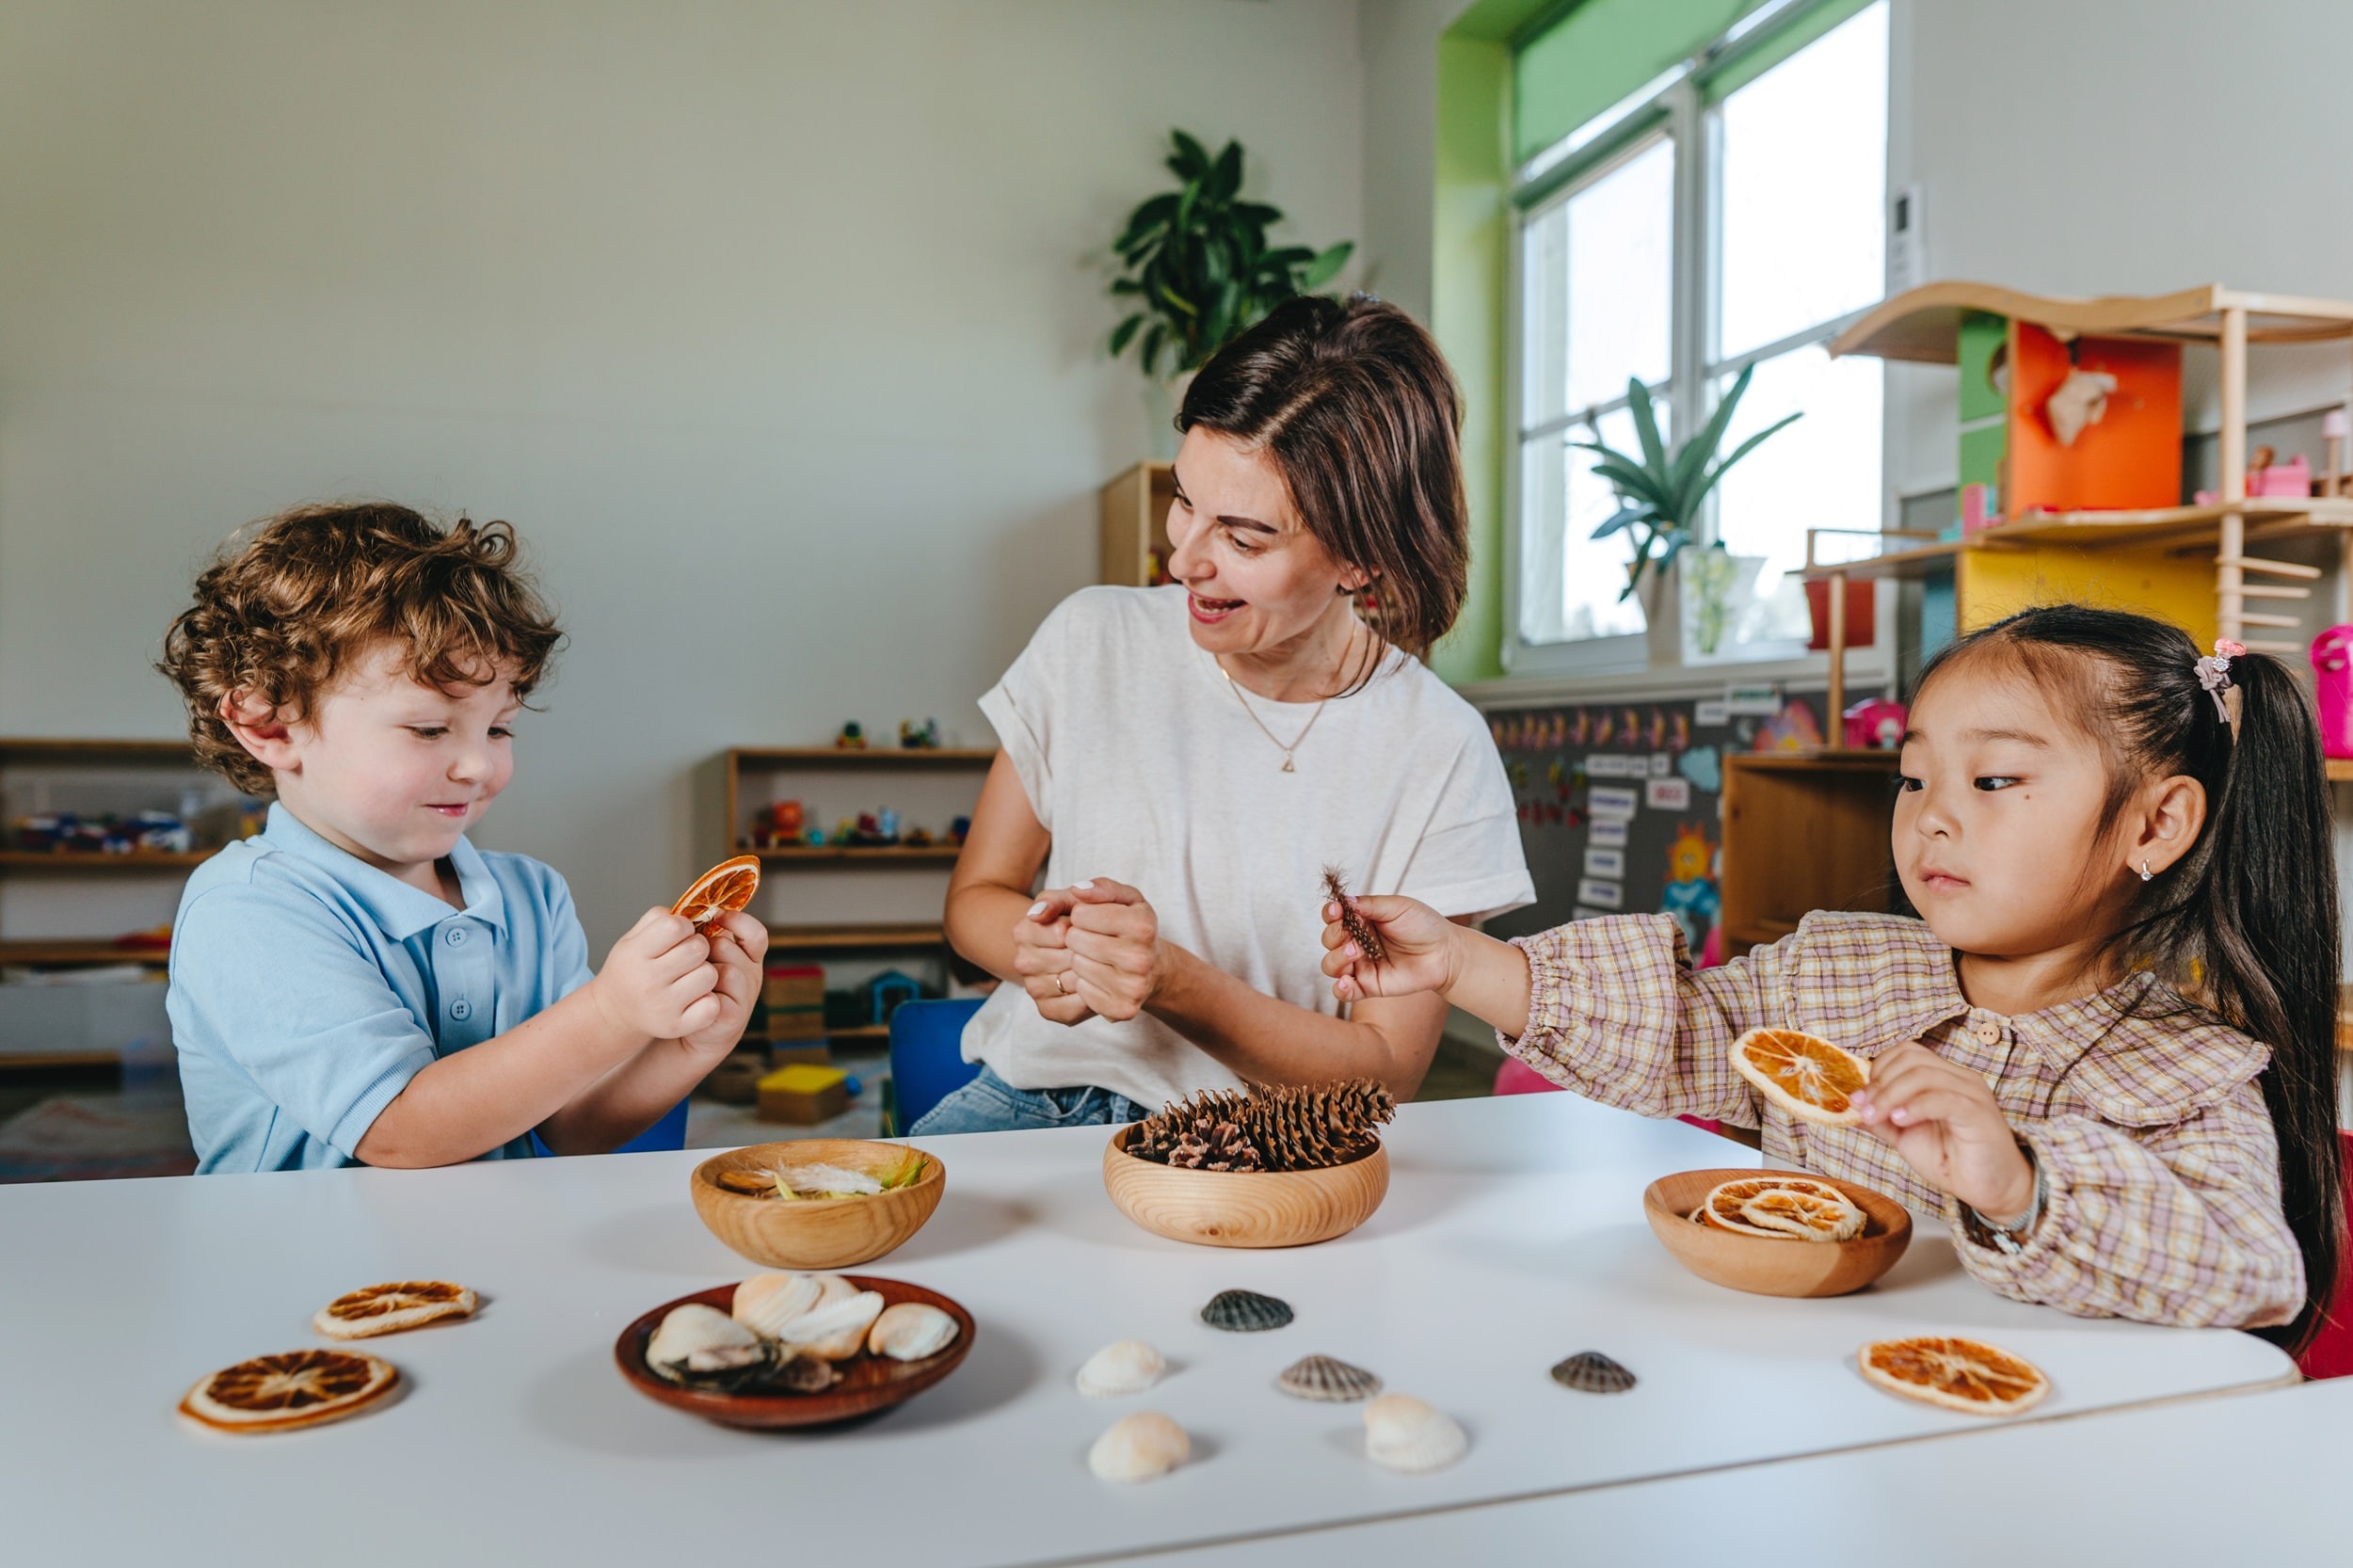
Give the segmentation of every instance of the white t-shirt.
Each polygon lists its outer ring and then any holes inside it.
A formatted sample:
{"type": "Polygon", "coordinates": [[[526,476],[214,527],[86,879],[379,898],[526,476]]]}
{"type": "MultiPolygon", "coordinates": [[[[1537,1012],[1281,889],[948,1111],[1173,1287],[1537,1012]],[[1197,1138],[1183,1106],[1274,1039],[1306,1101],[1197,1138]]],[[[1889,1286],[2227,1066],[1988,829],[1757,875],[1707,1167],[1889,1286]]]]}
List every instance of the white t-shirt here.
{"type": "MultiPolygon", "coordinates": [[[[979,699],[1051,841],[1045,887],[1105,876],[1138,888],[1156,911],[1160,936],[1264,994],[1327,1015],[1340,1011],[1321,972],[1321,869],[1340,868],[1353,893],[1408,893],[1449,916],[1488,916],[1534,902],[1510,789],[1484,720],[1417,661],[1396,653],[1363,690],[1330,702],[1294,752],[1295,772],[1282,773],[1283,752],[1246,712],[1211,656],[1191,639],[1183,588],[1083,588],[1055,608],[997,686],[979,699]]],[[[1200,1089],[1238,1087],[1233,1072],[1147,1014],[1123,1023],[1092,1016],[1072,1028],[1048,1021],[1018,984],[999,986],[966,1029],[962,1052],[1023,1090],[1096,1084],[1153,1109],[1200,1089]]],[[[1246,696],[1269,729],[1289,742],[1307,723],[1316,706],[1246,696]]]]}

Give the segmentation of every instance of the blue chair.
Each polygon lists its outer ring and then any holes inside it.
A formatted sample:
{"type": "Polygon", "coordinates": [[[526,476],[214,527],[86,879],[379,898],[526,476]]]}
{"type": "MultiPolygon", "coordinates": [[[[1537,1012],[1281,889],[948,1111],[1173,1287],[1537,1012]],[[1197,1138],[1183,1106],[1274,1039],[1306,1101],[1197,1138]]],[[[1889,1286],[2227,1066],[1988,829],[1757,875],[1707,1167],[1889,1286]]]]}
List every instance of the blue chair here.
{"type": "MultiPolygon", "coordinates": [[[[612,1151],[616,1153],[676,1151],[683,1149],[689,1102],[682,1101],[637,1136],[612,1151]]],[[[534,1154],[542,1158],[553,1156],[554,1151],[548,1147],[535,1130],[530,1136],[534,1154]]]]}
{"type": "Polygon", "coordinates": [[[891,1096],[890,1133],[901,1136],[936,1104],[977,1076],[979,1065],[963,1061],[960,1047],[964,1028],[982,1004],[978,999],[913,1000],[901,1003],[890,1015],[889,1051],[891,1096]]]}

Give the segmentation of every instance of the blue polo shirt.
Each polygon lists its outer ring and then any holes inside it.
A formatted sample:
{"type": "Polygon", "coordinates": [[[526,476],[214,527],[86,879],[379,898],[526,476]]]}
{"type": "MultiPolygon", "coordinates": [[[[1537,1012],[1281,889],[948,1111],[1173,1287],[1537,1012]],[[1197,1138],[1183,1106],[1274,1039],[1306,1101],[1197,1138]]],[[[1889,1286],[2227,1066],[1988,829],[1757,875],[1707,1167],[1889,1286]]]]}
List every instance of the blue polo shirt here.
{"type": "MultiPolygon", "coordinates": [[[[480,853],[461,836],[450,856],[467,906],[462,911],[348,855],[273,803],[264,833],[225,849],[193,872],[180,902],[170,951],[168,1004],[199,1173],[311,1169],[357,1163],[352,1152],[376,1118],[425,1064],[511,1029],[590,980],[585,939],[564,879],[544,864],[521,856],[480,853]]],[[[482,1158],[528,1157],[527,1136],[488,1151],[482,1158]]]]}

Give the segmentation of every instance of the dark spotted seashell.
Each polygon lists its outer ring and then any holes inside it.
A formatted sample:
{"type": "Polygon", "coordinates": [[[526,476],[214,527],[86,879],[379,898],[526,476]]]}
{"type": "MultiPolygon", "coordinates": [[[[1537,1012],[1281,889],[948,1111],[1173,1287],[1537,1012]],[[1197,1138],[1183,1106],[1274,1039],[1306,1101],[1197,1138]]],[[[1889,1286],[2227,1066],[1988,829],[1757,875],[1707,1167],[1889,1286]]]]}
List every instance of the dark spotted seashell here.
{"type": "Polygon", "coordinates": [[[1381,1390],[1383,1383],[1377,1374],[1326,1355],[1308,1355],[1284,1370],[1275,1380],[1278,1390],[1298,1398],[1321,1402],[1351,1402],[1370,1398],[1381,1390]]]}
{"type": "Polygon", "coordinates": [[[1636,1376],[1609,1356],[1595,1351],[1585,1351],[1563,1360],[1550,1369],[1551,1378],[1564,1386],[1585,1392],[1600,1394],[1622,1393],[1635,1387],[1636,1376]]]}
{"type": "Polygon", "coordinates": [[[1200,1312],[1201,1321],[1213,1328],[1229,1332],[1257,1332],[1281,1328],[1293,1320],[1293,1311],[1288,1304],[1278,1299],[1245,1290],[1235,1289],[1219,1292],[1200,1312]]]}

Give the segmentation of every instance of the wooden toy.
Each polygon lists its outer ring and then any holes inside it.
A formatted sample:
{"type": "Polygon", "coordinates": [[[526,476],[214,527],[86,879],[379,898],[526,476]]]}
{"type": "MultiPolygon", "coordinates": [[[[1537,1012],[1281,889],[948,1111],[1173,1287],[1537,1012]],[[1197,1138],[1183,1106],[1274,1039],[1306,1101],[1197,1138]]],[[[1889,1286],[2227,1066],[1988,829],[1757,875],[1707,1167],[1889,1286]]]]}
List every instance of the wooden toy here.
{"type": "Polygon", "coordinates": [[[801,1125],[813,1125],[841,1114],[848,1107],[847,1074],[834,1067],[796,1064],[776,1068],[759,1080],[757,1089],[759,1120],[801,1125]]]}

